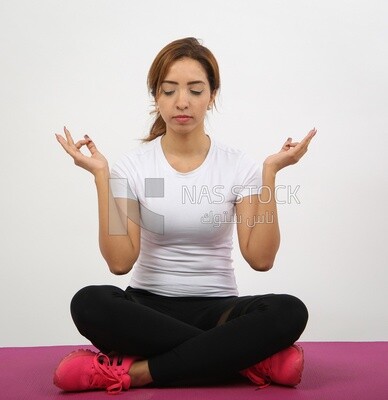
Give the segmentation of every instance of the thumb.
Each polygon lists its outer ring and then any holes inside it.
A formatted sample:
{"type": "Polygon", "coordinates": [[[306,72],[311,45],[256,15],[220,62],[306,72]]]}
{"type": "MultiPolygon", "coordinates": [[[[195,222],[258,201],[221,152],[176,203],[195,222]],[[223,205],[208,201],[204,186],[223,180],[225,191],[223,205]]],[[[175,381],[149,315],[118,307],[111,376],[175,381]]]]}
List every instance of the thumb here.
{"type": "Polygon", "coordinates": [[[84,135],[84,138],[88,141],[87,146],[92,155],[99,151],[97,149],[97,148],[92,140],[88,135],[84,135]]]}
{"type": "Polygon", "coordinates": [[[288,137],[288,138],[284,144],[282,148],[282,150],[288,150],[292,142],[292,138],[290,137],[288,137]]]}

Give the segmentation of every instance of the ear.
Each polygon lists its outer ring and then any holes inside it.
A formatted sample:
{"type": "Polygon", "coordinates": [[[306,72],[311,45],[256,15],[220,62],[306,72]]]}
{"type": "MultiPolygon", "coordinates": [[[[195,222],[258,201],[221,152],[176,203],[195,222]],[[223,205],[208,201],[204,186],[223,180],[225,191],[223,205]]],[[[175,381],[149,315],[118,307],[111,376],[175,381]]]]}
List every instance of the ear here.
{"type": "Polygon", "coordinates": [[[208,110],[212,109],[213,105],[214,105],[217,93],[217,90],[214,90],[211,95],[210,98],[210,100],[208,106],[208,110]]]}
{"type": "Polygon", "coordinates": [[[212,104],[213,104],[216,98],[217,94],[217,89],[213,90],[213,91],[210,98],[212,104]]]}
{"type": "Polygon", "coordinates": [[[158,103],[157,98],[154,97],[154,107],[156,112],[157,112],[159,111],[159,107],[158,103]]]}

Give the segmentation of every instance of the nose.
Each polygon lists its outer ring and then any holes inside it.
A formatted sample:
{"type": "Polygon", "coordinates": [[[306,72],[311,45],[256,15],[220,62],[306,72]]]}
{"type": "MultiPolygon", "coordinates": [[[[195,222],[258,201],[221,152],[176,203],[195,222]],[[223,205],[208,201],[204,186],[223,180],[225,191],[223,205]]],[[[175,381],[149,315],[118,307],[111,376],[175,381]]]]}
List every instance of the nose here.
{"type": "Polygon", "coordinates": [[[177,109],[182,110],[187,109],[189,105],[189,103],[188,96],[186,92],[181,90],[179,93],[176,104],[177,109]]]}

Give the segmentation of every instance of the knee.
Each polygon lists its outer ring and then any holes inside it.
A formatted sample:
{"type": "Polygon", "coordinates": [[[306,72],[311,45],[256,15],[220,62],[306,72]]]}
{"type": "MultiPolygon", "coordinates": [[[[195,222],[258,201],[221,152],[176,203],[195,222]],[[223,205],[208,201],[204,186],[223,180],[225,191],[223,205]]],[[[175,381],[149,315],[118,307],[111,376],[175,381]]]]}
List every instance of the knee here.
{"type": "Polygon", "coordinates": [[[282,309],[288,321],[289,326],[293,329],[294,333],[298,338],[302,333],[307,325],[308,317],[308,310],[305,304],[298,298],[294,296],[285,294],[286,295],[280,295],[282,298],[282,309]]]}
{"type": "Polygon", "coordinates": [[[96,291],[97,287],[95,286],[88,286],[79,290],[73,297],[70,304],[70,311],[73,319],[77,326],[78,321],[84,320],[85,315],[87,314],[91,304],[93,303],[93,299],[96,295],[96,291]]]}
{"type": "Polygon", "coordinates": [[[116,288],[112,286],[88,286],[79,290],[73,297],[71,301],[70,308],[71,313],[73,320],[77,326],[81,325],[81,326],[85,323],[90,323],[98,312],[103,308],[104,298],[106,298],[106,295],[116,288]]]}

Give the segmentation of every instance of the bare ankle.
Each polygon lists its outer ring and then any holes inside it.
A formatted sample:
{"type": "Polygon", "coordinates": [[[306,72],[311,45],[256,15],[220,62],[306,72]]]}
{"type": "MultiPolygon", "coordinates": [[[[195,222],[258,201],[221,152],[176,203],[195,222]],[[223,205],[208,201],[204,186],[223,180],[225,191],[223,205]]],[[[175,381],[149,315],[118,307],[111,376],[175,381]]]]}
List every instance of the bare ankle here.
{"type": "Polygon", "coordinates": [[[133,363],[128,373],[130,375],[131,381],[131,386],[133,387],[137,387],[144,386],[151,383],[153,381],[150,373],[147,360],[140,360],[142,361],[137,361],[133,363]]]}

